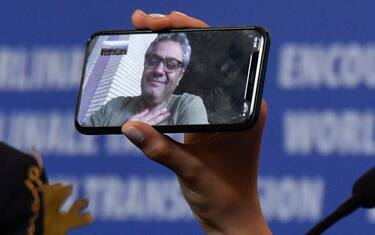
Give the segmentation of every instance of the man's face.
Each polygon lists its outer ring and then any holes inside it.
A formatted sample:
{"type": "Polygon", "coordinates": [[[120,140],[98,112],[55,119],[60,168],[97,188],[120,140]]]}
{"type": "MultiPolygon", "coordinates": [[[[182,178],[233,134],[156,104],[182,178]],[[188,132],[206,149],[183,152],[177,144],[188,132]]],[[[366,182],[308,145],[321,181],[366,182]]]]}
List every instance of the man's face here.
{"type": "Polygon", "coordinates": [[[167,40],[158,43],[149,54],[146,55],[145,61],[145,65],[142,77],[141,85],[142,95],[146,100],[154,105],[160,104],[172,95],[172,94],[178,85],[184,71],[182,67],[183,55],[183,51],[181,46],[178,42],[167,40]]]}

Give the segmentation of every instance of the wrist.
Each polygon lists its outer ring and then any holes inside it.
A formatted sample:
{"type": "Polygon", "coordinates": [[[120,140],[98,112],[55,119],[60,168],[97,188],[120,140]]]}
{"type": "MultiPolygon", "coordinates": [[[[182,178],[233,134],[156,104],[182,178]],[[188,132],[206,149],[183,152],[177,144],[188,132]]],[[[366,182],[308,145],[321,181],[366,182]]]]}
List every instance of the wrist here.
{"type": "Polygon", "coordinates": [[[260,207],[258,208],[254,208],[251,210],[241,211],[245,213],[240,213],[236,215],[229,215],[216,221],[205,225],[204,228],[207,234],[208,235],[271,235],[272,233],[261,211],[260,207]]]}
{"type": "Polygon", "coordinates": [[[241,225],[237,226],[237,225],[232,226],[219,229],[217,228],[205,228],[206,234],[209,235],[271,235],[272,233],[270,229],[267,224],[263,222],[258,222],[260,223],[250,223],[245,225],[241,225]]]}

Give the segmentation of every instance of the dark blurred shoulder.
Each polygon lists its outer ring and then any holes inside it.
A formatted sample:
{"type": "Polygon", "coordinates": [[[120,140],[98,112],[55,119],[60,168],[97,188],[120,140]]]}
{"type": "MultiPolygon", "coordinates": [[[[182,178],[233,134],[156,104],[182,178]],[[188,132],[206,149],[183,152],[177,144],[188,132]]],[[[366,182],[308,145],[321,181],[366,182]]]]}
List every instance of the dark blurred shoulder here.
{"type": "Polygon", "coordinates": [[[40,169],[37,160],[31,155],[20,151],[0,141],[0,183],[1,187],[0,200],[0,234],[8,234],[12,235],[21,234],[28,234],[27,231],[32,225],[36,232],[31,234],[41,234],[42,220],[42,208],[41,204],[42,200],[42,195],[38,189],[38,185],[46,183],[47,179],[44,170],[40,169]],[[38,210],[33,210],[32,205],[39,202],[38,210]]]}

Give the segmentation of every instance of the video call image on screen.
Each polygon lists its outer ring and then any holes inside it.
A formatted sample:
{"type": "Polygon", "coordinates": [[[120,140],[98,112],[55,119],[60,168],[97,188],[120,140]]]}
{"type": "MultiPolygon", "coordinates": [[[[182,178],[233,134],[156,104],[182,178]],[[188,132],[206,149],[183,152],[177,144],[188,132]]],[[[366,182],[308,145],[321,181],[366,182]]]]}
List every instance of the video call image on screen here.
{"type": "Polygon", "coordinates": [[[92,127],[117,127],[130,120],[142,121],[152,125],[188,125],[223,124],[243,123],[250,115],[249,101],[245,101],[245,89],[253,85],[254,81],[248,81],[249,65],[252,53],[258,50],[260,40],[257,32],[252,30],[229,30],[225,31],[188,32],[127,34],[100,35],[93,38],[89,44],[85,64],[78,116],[78,121],[81,126],[92,127]]]}

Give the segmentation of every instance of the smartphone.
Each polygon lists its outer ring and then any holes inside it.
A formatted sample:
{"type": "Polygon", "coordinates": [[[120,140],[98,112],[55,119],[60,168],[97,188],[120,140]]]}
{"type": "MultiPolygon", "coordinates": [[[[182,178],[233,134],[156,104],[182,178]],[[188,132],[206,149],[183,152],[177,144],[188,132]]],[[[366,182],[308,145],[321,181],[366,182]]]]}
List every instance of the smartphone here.
{"type": "Polygon", "coordinates": [[[269,33],[264,27],[248,26],[246,27],[218,27],[194,29],[181,29],[156,32],[152,31],[126,30],[104,31],[94,33],[87,42],[82,75],[75,116],[75,124],[78,131],[84,134],[120,134],[122,124],[128,121],[140,121],[148,123],[161,132],[197,132],[239,130],[250,128],[257,120],[260,107],[270,41],[269,33]]]}

